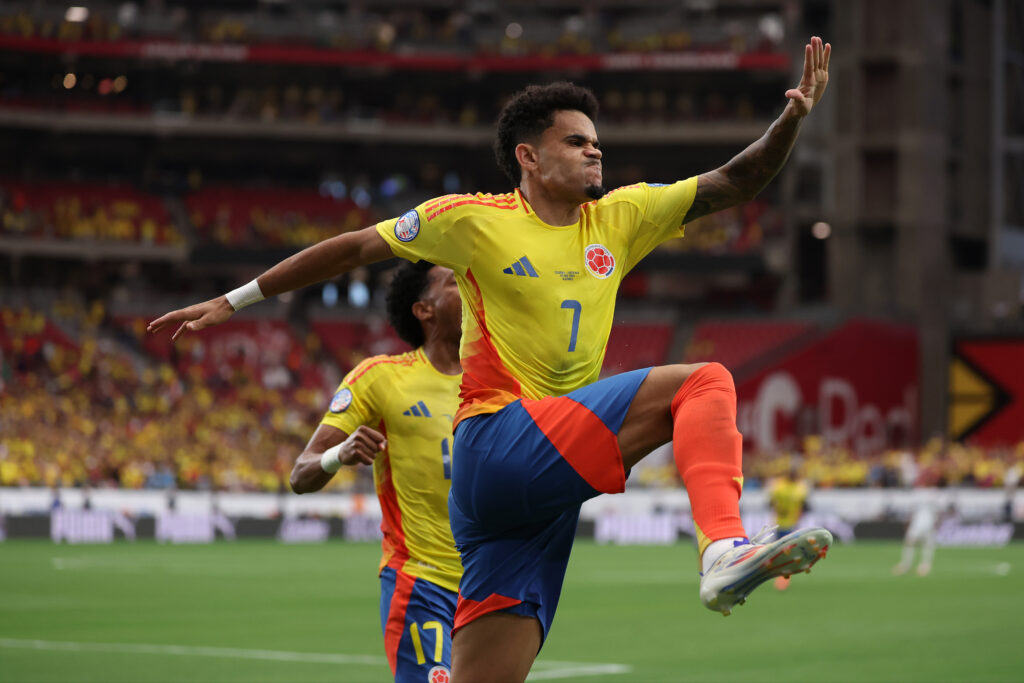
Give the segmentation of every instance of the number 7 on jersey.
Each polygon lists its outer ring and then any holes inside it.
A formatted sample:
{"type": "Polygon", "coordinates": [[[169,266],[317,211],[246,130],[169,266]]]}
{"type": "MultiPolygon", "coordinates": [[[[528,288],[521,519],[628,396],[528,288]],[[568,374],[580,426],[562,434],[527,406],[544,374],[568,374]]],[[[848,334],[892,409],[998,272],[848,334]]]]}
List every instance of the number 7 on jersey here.
{"type": "Polygon", "coordinates": [[[578,300],[568,299],[561,302],[561,308],[572,310],[573,314],[568,352],[574,352],[576,348],[582,305],[578,300]]]}

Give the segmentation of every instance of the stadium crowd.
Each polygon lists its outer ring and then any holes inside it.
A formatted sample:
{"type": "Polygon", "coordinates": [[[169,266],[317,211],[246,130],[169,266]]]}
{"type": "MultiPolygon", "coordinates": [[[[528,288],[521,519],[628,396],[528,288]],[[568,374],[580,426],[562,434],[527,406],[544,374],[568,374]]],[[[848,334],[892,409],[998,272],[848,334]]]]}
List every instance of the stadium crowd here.
{"type": "Polygon", "coordinates": [[[201,187],[180,197],[174,195],[160,196],[140,191],[125,183],[31,182],[0,181],[0,235],[26,239],[113,242],[166,245],[215,244],[225,246],[304,247],[331,236],[365,226],[372,221],[371,214],[349,197],[334,198],[327,192],[258,187],[201,187]]]}
{"type": "MultiPolygon", "coordinates": [[[[103,304],[97,302],[84,309],[68,302],[57,305],[53,318],[62,320],[59,327],[39,310],[0,308],[0,476],[2,486],[21,485],[213,489],[275,492],[286,486],[293,459],[302,448],[309,425],[319,420],[332,389],[286,380],[267,390],[268,378],[252,365],[229,361],[212,370],[202,363],[201,353],[187,353],[191,360],[176,370],[170,363],[132,353],[125,345],[112,339],[103,304]],[[60,328],[76,327],[80,336],[73,342],[60,328]]],[[[338,487],[357,487],[356,473],[350,469],[336,478],[338,487]]]]}
{"type": "Polygon", "coordinates": [[[491,52],[506,54],[590,54],[595,52],[721,50],[739,53],[774,50],[784,38],[784,18],[758,7],[734,9],[726,17],[719,14],[714,3],[665,3],[665,7],[636,8],[625,2],[600,3],[583,8],[553,4],[547,7],[502,7],[500,3],[457,3],[453,6],[376,7],[356,2],[342,6],[254,3],[250,6],[198,5],[170,2],[146,3],[94,3],[71,12],[66,5],[38,3],[28,8],[17,4],[0,14],[0,33],[19,37],[102,42],[164,38],[228,45],[283,44],[399,53],[413,49],[454,53],[491,52]]]}
{"type": "MultiPolygon", "coordinates": [[[[316,190],[258,186],[204,185],[198,171],[185,181],[197,187],[180,195],[146,193],[124,183],[109,184],[69,182],[28,183],[0,180],[0,236],[39,240],[106,241],[164,245],[216,245],[230,247],[304,247],[338,234],[363,227],[385,216],[384,205],[415,205],[423,184],[431,182],[432,170],[423,168],[418,181],[397,173],[374,182],[359,177],[347,183],[336,177],[325,180],[316,190]]],[[[687,240],[667,243],[662,250],[720,254],[746,254],[760,249],[765,239],[782,234],[782,213],[764,202],[754,201],[744,206],[713,214],[687,225],[687,240]]],[[[448,190],[460,190],[457,177],[447,179],[448,190]]]]}
{"type": "MultiPolygon", "coordinates": [[[[101,301],[82,306],[81,302],[59,301],[48,314],[29,308],[0,307],[0,485],[207,489],[274,492],[286,489],[294,457],[301,451],[311,426],[318,422],[343,369],[330,359],[315,332],[283,348],[280,363],[269,367],[244,354],[215,355],[213,342],[191,337],[168,353],[147,348],[141,319],[113,320],[101,301]]],[[[983,449],[934,439],[918,450],[896,449],[874,454],[857,454],[809,436],[796,451],[748,454],[745,460],[745,486],[752,490],[795,468],[814,488],[941,486],[1000,487],[1024,465],[1024,443],[1005,449],[983,449]]],[[[637,469],[630,486],[680,486],[675,466],[652,463],[637,469]]],[[[330,485],[338,490],[369,492],[373,485],[367,469],[342,468],[330,485]]]]}
{"type": "MultiPolygon", "coordinates": [[[[380,93],[355,82],[344,88],[328,74],[315,69],[301,76],[292,71],[270,70],[259,87],[223,75],[182,80],[178,77],[160,78],[146,71],[123,73],[112,70],[93,72],[93,67],[77,74],[74,67],[55,66],[60,72],[11,74],[0,84],[5,106],[66,112],[104,112],[132,116],[158,114],[208,121],[325,124],[349,122],[442,125],[473,129],[493,119],[506,94],[476,87],[472,80],[450,79],[446,88],[433,78],[419,84],[412,80],[400,93],[380,93]]],[[[751,96],[751,91],[733,92],[688,81],[675,88],[638,84],[594,83],[595,90],[601,101],[603,123],[621,125],[669,125],[685,123],[750,123],[769,119],[775,107],[770,98],[751,96]]]]}

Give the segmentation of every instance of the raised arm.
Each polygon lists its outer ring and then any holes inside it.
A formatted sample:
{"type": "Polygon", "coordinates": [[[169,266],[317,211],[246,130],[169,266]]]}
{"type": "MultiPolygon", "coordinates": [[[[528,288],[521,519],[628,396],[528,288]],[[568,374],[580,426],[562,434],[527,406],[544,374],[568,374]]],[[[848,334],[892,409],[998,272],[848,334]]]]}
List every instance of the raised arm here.
{"type": "Polygon", "coordinates": [[[699,175],[695,199],[684,220],[688,222],[705,215],[751,200],[765,187],[784,165],[791,151],[803,119],[822,97],[828,82],[828,67],[832,46],[823,43],[819,37],[812,37],[811,42],[805,46],[805,59],[802,77],[799,86],[784,93],[789,100],[781,116],[770,126],[765,135],[717,170],[699,175]]]}
{"type": "Polygon", "coordinates": [[[392,258],[394,253],[373,226],[357,231],[343,234],[320,242],[278,263],[246,286],[232,292],[234,303],[225,295],[192,306],[167,313],[148,324],[147,332],[155,332],[171,324],[178,324],[171,340],[175,340],[185,331],[195,331],[224,322],[238,309],[261,299],[297,289],[338,276],[357,267],[392,258]]]}

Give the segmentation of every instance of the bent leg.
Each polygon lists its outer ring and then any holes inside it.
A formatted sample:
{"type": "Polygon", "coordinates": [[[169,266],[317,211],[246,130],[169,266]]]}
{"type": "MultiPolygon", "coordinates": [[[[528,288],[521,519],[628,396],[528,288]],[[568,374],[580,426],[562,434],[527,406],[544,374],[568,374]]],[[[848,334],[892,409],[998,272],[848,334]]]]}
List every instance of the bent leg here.
{"type": "Polygon", "coordinates": [[[736,394],[731,375],[718,363],[666,366],[652,369],[636,394],[618,435],[624,466],[631,467],[655,447],[672,439],[674,457],[690,499],[701,555],[713,541],[730,538],[742,538],[746,535],[739,514],[739,500],[742,488],[742,438],[736,427],[736,394]]]}
{"type": "Polygon", "coordinates": [[[542,631],[540,622],[535,618],[504,612],[492,612],[465,625],[454,635],[452,649],[452,669],[453,683],[520,683],[525,680],[541,646],[542,631]]]}
{"type": "Polygon", "coordinates": [[[671,405],[677,393],[691,375],[707,364],[653,366],[633,398],[617,436],[624,467],[628,470],[656,448],[673,439],[673,419],[671,405]]]}

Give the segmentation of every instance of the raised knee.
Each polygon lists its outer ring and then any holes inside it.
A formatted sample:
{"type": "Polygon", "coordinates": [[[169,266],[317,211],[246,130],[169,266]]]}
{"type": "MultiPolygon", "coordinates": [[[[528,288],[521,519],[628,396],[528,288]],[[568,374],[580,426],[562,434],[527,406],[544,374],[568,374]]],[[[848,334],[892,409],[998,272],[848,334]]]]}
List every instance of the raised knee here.
{"type": "Polygon", "coordinates": [[[688,370],[680,390],[686,389],[688,386],[720,389],[735,393],[735,386],[733,376],[725,366],[718,362],[708,362],[681,367],[688,370]]]}
{"type": "Polygon", "coordinates": [[[731,373],[725,366],[718,362],[708,362],[692,373],[691,377],[700,376],[700,381],[706,384],[719,384],[724,389],[735,392],[735,386],[733,377],[731,373]]]}
{"type": "MultiPolygon", "coordinates": [[[[736,394],[734,381],[732,375],[720,362],[709,362],[697,366],[685,366],[689,371],[677,392],[671,404],[671,411],[673,415],[684,402],[697,396],[704,395],[708,392],[723,392],[728,395],[730,402],[734,403],[736,394]]],[[[717,393],[719,397],[723,393],[717,393]]]]}

